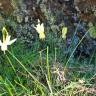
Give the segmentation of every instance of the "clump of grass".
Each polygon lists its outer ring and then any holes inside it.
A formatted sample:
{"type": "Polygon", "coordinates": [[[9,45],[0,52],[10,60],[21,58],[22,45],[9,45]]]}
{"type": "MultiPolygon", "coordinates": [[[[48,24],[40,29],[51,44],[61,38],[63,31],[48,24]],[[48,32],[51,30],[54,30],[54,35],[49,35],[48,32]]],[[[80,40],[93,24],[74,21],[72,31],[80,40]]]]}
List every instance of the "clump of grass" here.
{"type": "MultiPolygon", "coordinates": [[[[79,64],[75,67],[73,66],[67,67],[65,68],[63,64],[58,62],[58,53],[56,50],[58,49],[54,49],[55,51],[54,58],[50,57],[51,56],[52,56],[49,52],[48,46],[46,49],[42,50],[39,52],[31,54],[31,59],[26,55],[26,57],[22,57],[24,56],[21,54],[22,58],[23,59],[19,60],[20,59],[18,55],[15,56],[16,53],[14,53],[14,47],[12,53],[9,50],[7,53],[4,57],[7,59],[6,64],[9,64],[13,70],[14,71],[10,71],[16,75],[11,79],[7,77],[9,76],[1,76],[0,83],[1,83],[0,86],[1,91],[0,94],[1,96],[5,95],[14,96],[14,95],[19,96],[25,95],[26,96],[64,96],[73,96],[77,95],[81,96],[83,95],[88,96],[89,94],[94,95],[96,91],[94,87],[95,85],[94,77],[95,78],[94,72],[92,73],[92,70],[90,65],[90,70],[87,69],[89,69],[88,64],[86,68],[86,63],[85,65],[85,69],[83,63],[78,64],[79,62],[80,61],[76,62],[73,63],[77,63],[73,65],[79,64]],[[80,80],[83,81],[85,82],[80,82],[80,80]],[[90,72],[91,71],[92,74],[90,74],[90,72]],[[90,77],[89,78],[89,73],[90,75],[90,77]],[[34,60],[31,60],[32,58],[34,60]],[[51,63],[50,61],[51,59],[51,63]],[[34,61],[35,60],[37,61],[34,61]],[[27,63],[29,64],[26,64],[27,63]]],[[[15,49],[18,50],[20,49],[15,49]]],[[[27,54],[29,53],[25,53],[27,54]]],[[[8,73],[8,70],[7,71],[8,73]]]]}
{"type": "MultiPolygon", "coordinates": [[[[95,49],[89,61],[86,59],[81,61],[75,58],[74,57],[74,53],[78,47],[85,37],[87,33],[86,31],[86,33],[79,42],[75,48],[74,48],[69,57],[67,57],[65,53],[64,56],[61,51],[58,47],[52,45],[52,47],[48,46],[44,49],[38,51],[34,49],[29,49],[31,50],[25,49],[23,45],[21,45],[18,41],[14,47],[12,45],[10,48],[11,51],[8,50],[6,54],[3,54],[1,58],[3,59],[1,65],[3,66],[1,66],[4,70],[1,69],[1,71],[3,71],[0,77],[0,95],[3,96],[77,96],[85,96],[92,95],[96,94],[96,88],[95,90],[96,83],[95,79],[96,75],[95,67],[96,59],[95,49]]],[[[52,44],[54,43],[54,45],[55,45],[54,41],[52,44]]],[[[33,47],[36,48],[37,46],[33,47]]]]}

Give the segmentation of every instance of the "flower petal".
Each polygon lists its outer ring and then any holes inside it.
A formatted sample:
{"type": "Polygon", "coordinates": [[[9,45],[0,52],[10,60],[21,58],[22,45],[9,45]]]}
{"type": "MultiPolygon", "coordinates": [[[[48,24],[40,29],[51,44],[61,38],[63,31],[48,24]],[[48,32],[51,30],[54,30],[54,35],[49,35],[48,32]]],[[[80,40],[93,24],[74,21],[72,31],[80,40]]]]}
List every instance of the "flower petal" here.
{"type": "Polygon", "coordinates": [[[0,39],[0,46],[2,46],[2,43],[0,39]]]}
{"type": "Polygon", "coordinates": [[[10,40],[11,36],[9,34],[6,38],[6,43],[8,44],[10,40]]]}
{"type": "Polygon", "coordinates": [[[10,45],[16,41],[18,39],[14,39],[10,41],[6,44],[9,45],[10,45]]]}

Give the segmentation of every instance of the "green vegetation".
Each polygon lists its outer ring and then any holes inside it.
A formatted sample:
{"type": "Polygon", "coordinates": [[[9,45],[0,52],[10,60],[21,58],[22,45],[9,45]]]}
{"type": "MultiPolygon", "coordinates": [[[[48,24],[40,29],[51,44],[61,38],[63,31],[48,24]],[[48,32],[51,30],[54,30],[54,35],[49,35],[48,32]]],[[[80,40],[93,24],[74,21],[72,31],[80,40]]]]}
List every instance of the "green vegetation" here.
{"type": "Polygon", "coordinates": [[[96,96],[96,13],[95,9],[96,4],[96,0],[0,0],[0,96],[96,96]]]}
{"type": "MultiPolygon", "coordinates": [[[[74,57],[74,53],[76,49],[83,40],[85,36],[86,35],[84,35],[75,48],[71,49],[72,50],[70,55],[66,55],[66,50],[65,42],[63,42],[63,51],[65,51],[65,53],[62,53],[62,51],[60,47],[56,47],[56,37],[54,41],[53,38],[48,37],[49,41],[47,40],[43,41],[39,41],[35,42],[32,48],[28,49],[27,49],[25,45],[20,43],[19,38],[16,43],[17,44],[13,44],[6,52],[6,54],[3,54],[3,52],[0,53],[0,74],[0,96],[78,96],[95,96],[96,92],[95,88],[96,84],[96,69],[95,71],[96,65],[96,53],[95,55],[96,50],[94,50],[90,57],[86,58],[83,58],[83,59],[79,57],[77,58],[74,57]],[[42,43],[44,44],[45,42],[45,47],[42,48],[42,43]],[[47,46],[48,43],[51,46],[47,46]],[[53,41],[50,40],[52,39],[53,41]],[[47,45],[46,43],[47,41],[47,45]]],[[[61,41],[65,41],[63,40],[61,39],[61,41]]],[[[57,42],[59,39],[58,37],[58,39],[57,42]]]]}

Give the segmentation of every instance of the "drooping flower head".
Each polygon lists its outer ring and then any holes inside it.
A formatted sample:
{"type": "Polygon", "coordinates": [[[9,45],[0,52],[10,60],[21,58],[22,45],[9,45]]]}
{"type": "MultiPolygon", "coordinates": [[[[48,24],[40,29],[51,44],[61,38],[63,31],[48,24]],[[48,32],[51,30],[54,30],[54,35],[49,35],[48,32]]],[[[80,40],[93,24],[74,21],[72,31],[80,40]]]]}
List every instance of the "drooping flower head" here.
{"type": "Polygon", "coordinates": [[[68,31],[67,27],[63,27],[62,30],[62,38],[65,39],[66,39],[67,29],[68,31]]]}

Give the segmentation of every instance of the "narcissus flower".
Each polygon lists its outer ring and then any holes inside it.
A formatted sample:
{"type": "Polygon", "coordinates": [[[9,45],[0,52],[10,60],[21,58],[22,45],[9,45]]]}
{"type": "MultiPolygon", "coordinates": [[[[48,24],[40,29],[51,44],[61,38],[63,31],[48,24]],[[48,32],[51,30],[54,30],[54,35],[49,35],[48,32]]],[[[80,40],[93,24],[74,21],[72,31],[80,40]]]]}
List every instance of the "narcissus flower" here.
{"type": "Polygon", "coordinates": [[[8,48],[8,45],[10,45],[16,41],[16,38],[12,40],[10,40],[10,37],[12,36],[8,35],[8,33],[5,27],[3,27],[2,31],[3,37],[3,41],[0,40],[1,51],[2,50],[5,54],[5,52],[8,48]]]}
{"type": "Polygon", "coordinates": [[[36,27],[34,27],[38,33],[39,35],[40,40],[41,39],[45,39],[44,26],[43,22],[41,25],[39,19],[38,21],[38,25],[37,23],[36,27]]]}
{"type": "Polygon", "coordinates": [[[62,38],[65,39],[66,39],[67,29],[67,27],[63,27],[62,30],[62,38]]]}

